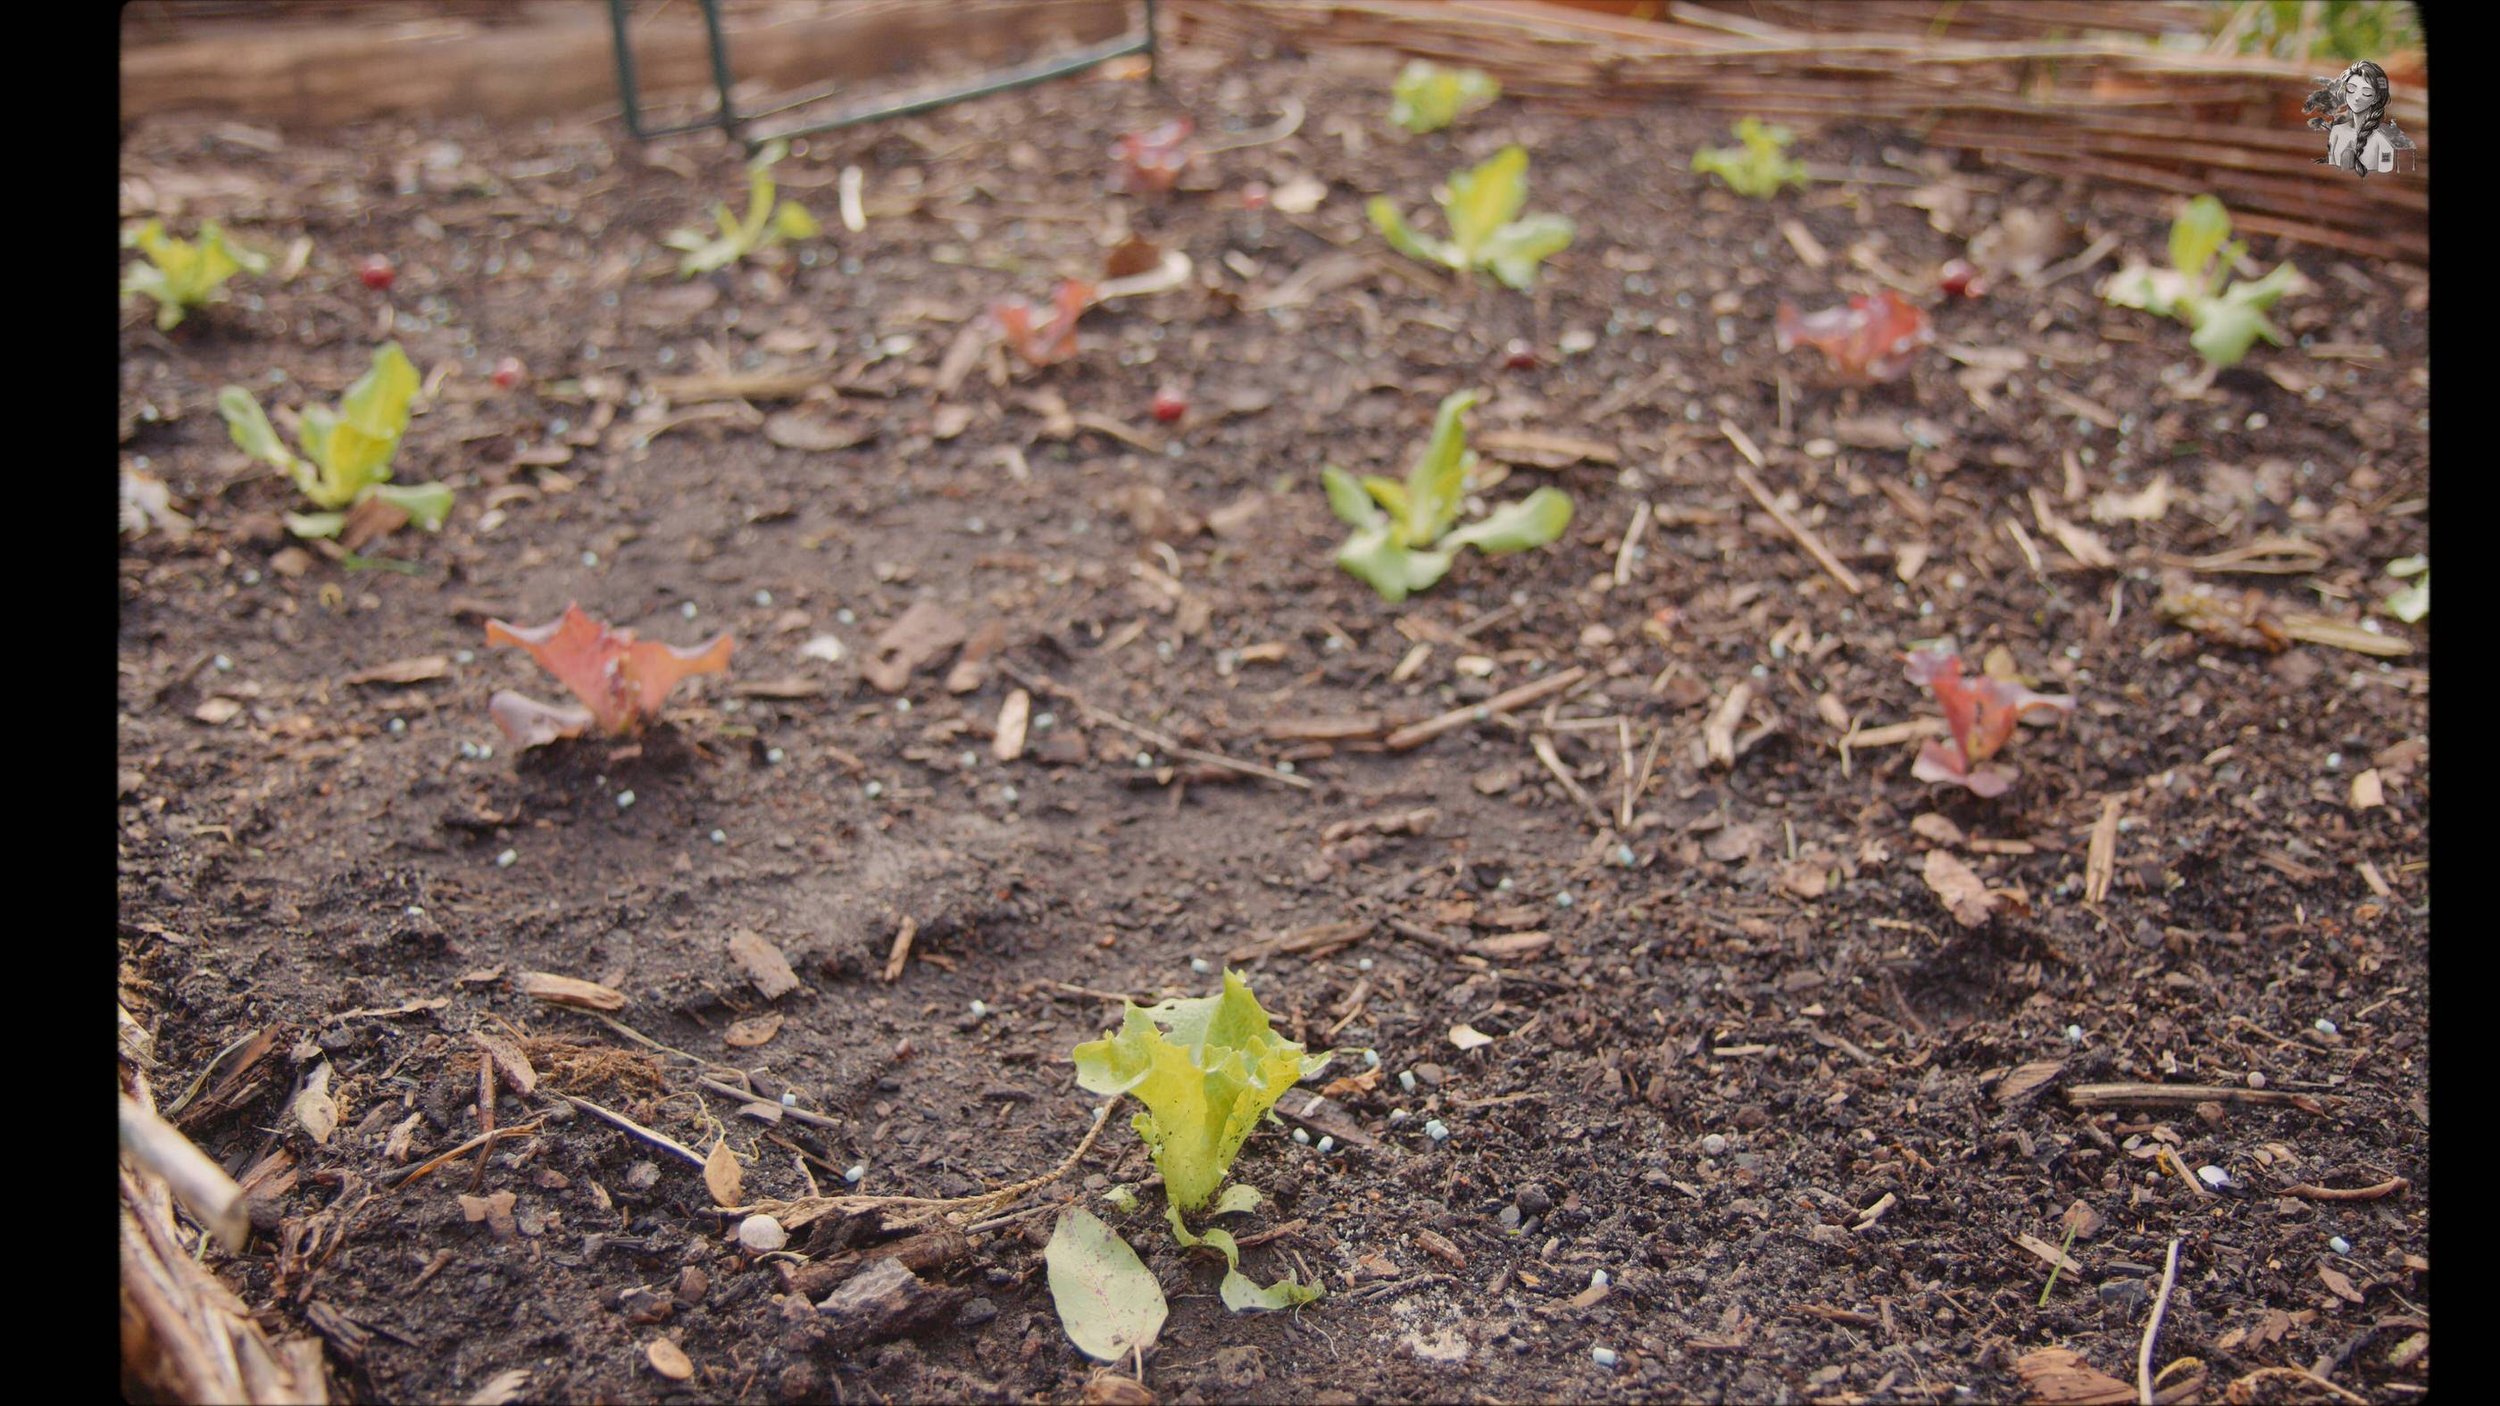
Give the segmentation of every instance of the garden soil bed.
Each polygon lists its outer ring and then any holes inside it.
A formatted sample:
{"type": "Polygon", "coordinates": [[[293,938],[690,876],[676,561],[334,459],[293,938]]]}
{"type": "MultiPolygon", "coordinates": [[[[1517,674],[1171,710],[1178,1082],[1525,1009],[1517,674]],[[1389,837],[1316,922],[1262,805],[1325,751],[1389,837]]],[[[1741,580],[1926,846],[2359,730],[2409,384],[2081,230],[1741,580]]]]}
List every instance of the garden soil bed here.
{"type": "MultiPolygon", "coordinates": [[[[159,1099],[256,1193],[249,1252],[208,1261],[279,1333],[320,1333],[343,1399],[622,1399],[1075,1399],[1093,1373],[1060,1330],[1039,1265],[1052,1207],[1080,1196],[1137,1244],[1173,1301],[1145,1377],[1163,1399],[2005,1400],[2054,1347],[2127,1384],[2173,1241],[2179,1264],[2155,1353],[2169,1390],[2328,1400],[2293,1367],[2389,1402],[2427,1383],[2427,627],[2398,659],[2303,642],[2277,653],[2183,630],[2156,603],[2189,580],[2358,623],[2427,540],[2427,274],[2284,248],[2317,286],[2277,312],[2297,343],[2203,377],[2181,327],[2099,303],[2100,267],[1943,304],[1932,271],[2011,208],[2049,211],[2065,258],[2103,234],[2158,258],[2169,212],[2135,197],[1929,162],[1903,134],[1832,127],[1798,148],[1826,180],[1770,203],[1736,200],[1685,168],[1723,129],[1674,111],[1585,120],[1506,103],[1429,138],[1384,127],[1388,62],[1178,51],[1165,82],[1070,81],[813,141],[779,170],[830,231],[798,259],[682,284],[659,238],[742,190],[737,156],[707,139],[639,152],[607,125],[376,124],[320,137],[151,117],[126,135],[123,209],[311,255],[166,337],[124,312],[120,459],[166,481],[197,530],[125,539],[119,569],[121,1001],[152,1032],[159,1099]],[[837,1190],[950,1197],[1047,1172],[1090,1126],[1067,1056],[1136,997],[1203,993],[1233,963],[1289,1033],[1383,1074],[1249,1143],[1236,1171],[1274,1199],[1242,1229],[1258,1279],[1307,1267],[1329,1296],[1294,1314],[1228,1314],[1212,1266],[1097,1193],[1153,1174],[1124,1117],[1036,1209],[921,1273],[945,1301],[916,1333],[859,1343],[738,1252],[697,1168],[576,1108],[572,1094],[705,1152],[725,1134],[752,1198],[837,1190]],[[213,399],[239,382],[275,408],[333,399],[387,336],[440,378],[404,441],[398,477],[456,487],[451,523],[336,562],[283,536],[289,489],[230,445],[213,399]],[[1337,569],[1320,465],[1402,474],[1443,395],[1470,387],[1492,501],[1556,482],[1579,512],[1555,548],[1459,565],[1401,608],[1337,569]],[[486,648],[483,620],[550,620],[570,601],[653,639],[737,638],[732,674],[687,688],[651,736],[514,753],[487,720],[497,688],[560,696],[519,651],[486,648]],[[1533,152],[1528,205],[1580,224],[1533,294],[1469,286],[1387,253],[1361,212],[1381,192],[1434,229],[1433,183],[1515,139],[1533,152]],[[1898,656],[1942,636],[2081,703],[2007,748],[2022,780],[1997,801],[1915,781],[1901,723],[1936,714],[1898,656]],[[1121,223],[1194,261],[1190,286],[1096,308],[1075,361],[1037,372],[985,352],[951,394],[932,384],[992,301],[1099,274],[1121,223]],[[1772,344],[1777,303],[1825,306],[1891,276],[1935,310],[1939,345],[1901,382],[1850,392],[1772,344]],[[1109,143],[1182,110],[1214,151],[1167,197],[1106,196],[1109,143]],[[393,1183],[481,1129],[476,1031],[527,1042],[538,1090],[499,1098],[490,1153],[393,1183]],[[863,676],[881,633],[923,603],[968,637],[888,694],[863,676]],[[1381,734],[1568,671],[1580,684],[1395,751],[1381,734]],[[521,993],[531,971],[623,992],[613,1024],[521,993]],[[738,1070],[812,1120],[759,1121],[696,1081],[738,1070]],[[800,372],[822,390],[709,401],[688,378],[800,372]],[[1744,465],[1860,584],[1852,595],[1737,480],[1744,465]],[[2217,1084],[2249,1095],[2093,1104],[2088,1085],[2217,1084]],[[290,1109],[322,1065],[340,1124],[321,1144],[290,1109]],[[992,755],[1001,706],[1021,687],[1036,716],[1020,759],[992,755]],[[1997,895],[1940,901],[1929,851],[1962,861],[1997,895]],[[745,933],[785,955],[797,988],[767,999],[745,933]],[[865,232],[836,221],[836,175],[864,169],[865,232]],[[1740,685],[1734,761],[1710,757],[1704,734],[1740,685]],[[663,1336],[693,1364],[682,1384],[650,1365],[663,1336]],[[357,282],[367,253],[397,262],[387,294],[357,282]]],[[[828,1221],[820,1257],[872,1228],[828,1221]]]]}

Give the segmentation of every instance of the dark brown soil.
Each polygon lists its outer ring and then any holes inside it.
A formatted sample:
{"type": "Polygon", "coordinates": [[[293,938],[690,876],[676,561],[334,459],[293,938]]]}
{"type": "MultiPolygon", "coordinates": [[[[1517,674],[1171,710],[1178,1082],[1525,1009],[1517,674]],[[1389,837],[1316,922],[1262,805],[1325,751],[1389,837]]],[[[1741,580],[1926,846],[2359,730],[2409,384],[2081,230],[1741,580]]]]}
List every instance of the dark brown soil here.
{"type": "MultiPolygon", "coordinates": [[[[2127,1384],[2170,1242],[2180,1262],[2156,1357],[2201,1361],[2208,1396],[2260,1368],[2307,1368],[2378,1401],[2427,1386],[2427,628],[2395,662],[2308,643],[2275,655],[2185,634],[2155,604],[2195,561],[2270,537],[2306,544],[2295,573],[2199,579],[2357,622],[2427,542],[2427,275],[2285,248],[2318,286],[2280,311],[2299,342],[2206,381],[2180,327],[2100,304],[2096,270],[1934,308],[1940,345],[1901,383],[1849,393],[1771,346],[1774,308],[1926,280],[2004,209],[2029,206],[2157,256],[2168,212],[2111,192],[1927,165],[1905,135],[1833,128],[1799,147],[1828,180],[1769,204],[1734,199],[1685,169],[1716,124],[1672,111],[1583,120],[1510,104],[1425,139],[1384,128],[1385,66],[1180,51],[1167,84],[1073,81],[813,142],[782,171],[831,232],[792,263],[681,285],[659,238],[741,187],[735,155],[700,140],[641,156],[609,127],[380,126],[320,138],[151,120],[124,147],[125,216],[215,217],[272,252],[308,235],[310,263],[163,337],[125,312],[121,461],[165,478],[199,530],[126,542],[120,566],[122,1000],[158,1037],[154,1084],[168,1103],[238,1040],[274,1027],[272,1051],[183,1120],[238,1175],[270,1159],[251,1251],[214,1266],[282,1331],[322,1333],[343,1399],[458,1400],[516,1368],[539,1399],[1074,1399],[1091,1370],[1061,1332],[1038,1268],[1049,1207],[1079,1193],[1144,1252],[1173,1301],[1146,1380],[1165,1399],[2005,1400],[2025,1354],[2060,1346],[2127,1384]],[[1231,953],[1296,1037],[1380,1055],[1385,1078],[1339,1100],[1364,1146],[1254,1136],[1237,1172],[1272,1195],[1256,1277],[1307,1264],[1330,1294],[1293,1315],[1233,1316],[1161,1226],[1157,1193],[1123,1216],[1095,1194],[1152,1170],[1123,1126],[1056,1193],[931,1277],[965,1305],[916,1338],[844,1348],[725,1236],[697,1170],[550,1096],[571,1091],[705,1150],[725,1129],[752,1196],[793,1196],[861,1165],[863,1192],[957,1195],[1047,1170],[1088,1126],[1066,1054],[1117,1017],[1096,992],[1200,993],[1231,953]],[[1400,474],[1447,391],[1488,390],[1474,427],[1594,440],[1618,461],[1516,466],[1495,499],[1558,481],[1579,517],[1554,549],[1460,565],[1402,609],[1335,568],[1320,464],[1400,474]],[[232,381],[281,407],[334,398],[386,334],[444,379],[406,438],[399,477],[458,489],[451,525],[368,548],[380,567],[287,553],[288,487],[231,448],[212,401],[232,381]],[[494,689],[560,694],[518,651],[485,649],[483,616],[543,621],[570,601],[653,638],[738,637],[733,676],[693,686],[640,750],[590,743],[513,756],[485,715],[494,689]],[[1939,636],[2080,698],[2079,715],[2008,748],[2023,780],[1996,802],[1914,781],[1911,745],[1841,746],[1844,733],[1935,715],[1897,655],[1939,636]],[[1581,232],[1532,295],[1458,284],[1384,251],[1361,206],[1383,192],[1434,228],[1433,183],[1513,139],[1534,153],[1529,209],[1568,213],[1581,232]],[[1199,286],[1095,309],[1074,362],[1039,372],[987,361],[943,400],[930,387],[949,345],[992,301],[1098,273],[1121,220],[1192,256],[1199,286]],[[520,995],[523,971],[557,971],[624,991],[623,1026],[700,1060],[766,1072],[835,1126],[760,1125],[616,1028],[520,995]],[[889,697],[860,676],[878,633],[921,600],[1004,637],[970,692],[949,692],[943,660],[889,697]],[[1291,97],[1307,105],[1297,133],[1208,156],[1168,198],[1105,196],[1110,141],[1183,109],[1209,146],[1261,133],[1291,97]],[[1275,736],[1313,718],[1428,717],[1576,665],[1593,685],[1404,752],[1275,736]],[[494,1112],[540,1128],[395,1192],[378,1188],[480,1130],[473,1028],[536,1037],[543,1088],[494,1112]],[[658,405],[654,377],[818,367],[838,397],[658,405]],[[1852,598],[1738,487],[1725,420],[1760,447],[1767,481],[1865,583],[1852,598]],[[2296,1102],[2077,1109],[2070,1089],[2122,1080],[2262,1087],[2296,1102]],[[1962,927],[1921,876],[1940,845],[2009,897],[1962,927]],[[1704,757],[1704,724],[1739,682],[1768,730],[1728,769],[1704,757]],[[994,761],[990,733],[1020,675],[1082,696],[1042,694],[1025,758],[994,761]],[[743,930],[779,946],[804,986],[767,1002],[725,948],[743,930]],[[1211,772],[1098,716],[1298,775],[1311,789],[1211,772]],[[323,1146],[287,1110],[300,1078],[326,1060],[344,1120],[323,1146]],[[2110,797],[2122,815],[2106,901],[2085,902],[2088,843],[2110,797]],[[2158,519],[2094,522],[2093,501],[2169,480],[2176,498],[2158,519]],[[1326,181],[1316,212],[1244,209],[1243,186],[1326,181]],[[2097,1224],[2058,1279],[2015,1236],[2059,1244],[2078,1203],[2097,1224]],[[1939,178],[1969,193],[1954,236],[1905,201],[1939,178]],[[1357,936],[1320,956],[1242,950],[1334,922],[1357,936]],[[785,413],[860,442],[804,451],[762,429],[785,413]],[[866,169],[866,233],[834,220],[836,173],[866,169]],[[1309,302],[1260,310],[1297,272],[1349,253],[1309,302]],[[2078,563],[2043,514],[2100,534],[2118,566],[2078,563]],[[436,654],[439,679],[351,685],[358,670],[436,654]],[[1620,834],[1625,764],[1657,738],[1654,775],[1620,834]],[[1538,761],[1539,735],[1606,814],[1604,829],[1538,761]],[[468,1192],[513,1194],[513,1225],[465,1218],[468,1192]],[[1462,945],[1523,930],[1552,941],[1488,961],[1462,945]],[[680,1387],[645,1360],[664,1335],[697,1366],[680,1387]],[[759,1048],[723,1043],[732,1021],[785,1017],[759,1048]],[[1330,832],[1427,808],[1419,834],[1330,832]],[[387,295],[354,277],[375,251],[399,266],[387,295]],[[2375,1201],[2284,1192],[2409,1182],[2375,1201]],[[511,354],[535,384],[500,392],[485,373],[511,354]],[[1147,415],[1164,386],[1190,402],[1174,427],[1147,415]],[[915,960],[880,979],[904,920],[915,960]]],[[[2327,1399],[2274,1372],[2254,1400],[2327,1399]]]]}

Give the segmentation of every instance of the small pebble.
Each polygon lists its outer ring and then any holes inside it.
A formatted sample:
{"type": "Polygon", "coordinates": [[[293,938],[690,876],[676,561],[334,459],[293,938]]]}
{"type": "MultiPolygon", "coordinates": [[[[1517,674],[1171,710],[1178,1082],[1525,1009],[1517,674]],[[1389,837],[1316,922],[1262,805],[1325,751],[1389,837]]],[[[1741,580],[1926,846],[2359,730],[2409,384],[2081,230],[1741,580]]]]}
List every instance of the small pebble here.
{"type": "Polygon", "coordinates": [[[1316,1145],[1317,1151],[1324,1155],[1331,1153],[1335,1147],[1333,1136],[1321,1136],[1316,1145]]]}
{"type": "Polygon", "coordinates": [[[635,793],[630,789],[619,792],[615,799],[615,803],[619,809],[626,809],[632,806],[635,800],[635,793]]]}
{"type": "Polygon", "coordinates": [[[1600,1367],[1611,1369],[1615,1367],[1619,1361],[1618,1354],[1612,1349],[1600,1345],[1591,1349],[1592,1360],[1600,1367]]]}
{"type": "Polygon", "coordinates": [[[229,656],[222,654],[217,654],[212,661],[212,667],[219,672],[232,672],[236,666],[229,656]]]}
{"type": "Polygon", "coordinates": [[[758,607],[770,607],[773,603],[773,596],[769,590],[757,590],[753,598],[754,604],[758,607]]]}
{"type": "Polygon", "coordinates": [[[784,1091],[780,1097],[780,1101],[784,1107],[798,1107],[798,1097],[795,1091],[784,1091]]]}
{"type": "Polygon", "coordinates": [[[1612,1279],[1607,1271],[1601,1268],[1591,1272],[1590,1287],[1595,1288],[1601,1288],[1609,1286],[1612,1279]]]}
{"type": "Polygon", "coordinates": [[[2070,1024],[2065,1028],[2064,1035],[2069,1044],[2080,1046],[2084,1040],[2084,1032],[2080,1024],[2070,1024]]]}
{"type": "Polygon", "coordinates": [[[897,698],[896,703],[896,712],[906,714],[912,711],[913,705],[909,698],[897,698]]]}
{"type": "Polygon", "coordinates": [[[405,719],[394,717],[387,722],[387,730],[394,735],[404,734],[407,729],[405,719]]]}
{"type": "Polygon", "coordinates": [[[598,554],[594,551],[583,551],[581,558],[581,564],[586,568],[595,568],[599,563],[598,554]]]}
{"type": "Polygon", "coordinates": [[[1356,965],[1358,972],[1370,972],[1374,967],[1373,959],[1366,957],[1358,959],[1356,965]]]}
{"type": "Polygon", "coordinates": [[[509,867],[518,861],[517,849],[507,848],[497,856],[496,862],[499,867],[509,867]]]}
{"type": "Polygon", "coordinates": [[[453,657],[455,663],[465,665],[473,663],[476,657],[473,650],[463,649],[455,652],[453,657]]]}
{"type": "Polygon", "coordinates": [[[857,618],[854,611],[846,607],[837,609],[834,616],[838,622],[845,625],[855,624],[857,618]]]}
{"type": "Polygon", "coordinates": [[[1376,1049],[1367,1048],[1364,1052],[1365,1064],[1367,1068],[1377,1068],[1382,1063],[1376,1049]]]}
{"type": "Polygon", "coordinates": [[[786,760],[786,752],[777,746],[767,750],[766,757],[768,764],[778,765],[786,760]]]}
{"type": "Polygon", "coordinates": [[[716,827],[708,833],[710,842],[716,845],[723,845],[726,841],[725,831],[716,827]]]}
{"type": "Polygon", "coordinates": [[[1046,711],[1034,715],[1032,719],[1032,726],[1034,730],[1047,730],[1054,726],[1056,721],[1055,713],[1046,711]]]}
{"type": "Polygon", "coordinates": [[[738,1227],[737,1237],[742,1247],[753,1253],[761,1254],[781,1250],[787,1244],[787,1233],[778,1221],[767,1215],[753,1215],[744,1219],[738,1227]]]}
{"type": "Polygon", "coordinates": [[[1007,785],[1001,788],[1001,799],[1008,805],[1015,805],[1020,800],[1020,793],[1014,785],[1007,785]]]}
{"type": "Polygon", "coordinates": [[[1388,1116],[1388,1123],[1393,1127],[1404,1123],[1412,1116],[1405,1108],[1397,1108],[1392,1110],[1388,1116]]]}
{"type": "Polygon", "coordinates": [[[2227,1172],[2217,1166],[2211,1164],[2198,1168],[2197,1175],[2208,1187],[2218,1190],[2229,1185],[2231,1180],[2227,1172]]]}
{"type": "Polygon", "coordinates": [[[1558,906],[1567,908],[1573,904],[1573,897],[1567,892],[1558,892],[1555,896],[1555,902],[1558,906]]]}
{"type": "Polygon", "coordinates": [[[881,782],[872,780],[863,785],[863,793],[869,799],[873,800],[882,796],[884,788],[881,782]]]}
{"type": "Polygon", "coordinates": [[[843,1176],[846,1183],[857,1186],[863,1179],[865,1174],[865,1164],[856,1164],[844,1172],[843,1176]]]}
{"type": "Polygon", "coordinates": [[[990,1013],[990,1009],[984,1001],[976,999],[970,1003],[969,1009],[972,1016],[977,1019],[986,1017],[990,1013]]]}
{"type": "Polygon", "coordinates": [[[1292,1130],[1293,1140],[1300,1144],[1307,1145],[1311,1142],[1307,1129],[1297,1127],[1292,1130]]]}
{"type": "Polygon", "coordinates": [[[1402,1090],[1410,1094],[1416,1092],[1417,1084],[1415,1074],[1411,1071],[1401,1071],[1398,1076],[1398,1081],[1402,1090]]]}
{"type": "Polygon", "coordinates": [[[1151,754],[1141,751],[1135,756],[1134,763],[1138,769],[1151,769],[1154,763],[1151,754]]]}
{"type": "Polygon", "coordinates": [[[1727,1149],[1728,1144],[1724,1136],[1714,1133],[1705,1136],[1701,1143],[1701,1149],[1705,1155],[1715,1157],[1723,1154],[1727,1149]]]}
{"type": "Polygon", "coordinates": [[[1446,1140],[1450,1134],[1449,1129],[1439,1120],[1433,1119],[1426,1122],[1424,1130],[1428,1138],[1437,1143],[1446,1140]]]}
{"type": "Polygon", "coordinates": [[[692,601],[686,601],[681,606],[681,613],[684,618],[690,620],[695,619],[698,614],[698,605],[692,601]]]}
{"type": "Polygon", "coordinates": [[[1209,974],[1213,971],[1212,965],[1202,958],[1192,957],[1189,964],[1193,973],[1203,976],[1209,974]]]}
{"type": "Polygon", "coordinates": [[[2351,1245],[2344,1237],[2337,1236],[2330,1238],[2328,1244],[2330,1249],[2340,1255],[2348,1255],[2351,1251],[2351,1245]]]}
{"type": "Polygon", "coordinates": [[[411,919],[422,919],[425,915],[425,910],[420,906],[411,905],[404,909],[405,916],[411,919]]]}
{"type": "Polygon", "coordinates": [[[2338,1034],[2338,1026],[2332,1021],[2325,1018],[2320,1018],[2314,1022],[2314,1028],[2322,1035],[2333,1036],[2338,1034]]]}

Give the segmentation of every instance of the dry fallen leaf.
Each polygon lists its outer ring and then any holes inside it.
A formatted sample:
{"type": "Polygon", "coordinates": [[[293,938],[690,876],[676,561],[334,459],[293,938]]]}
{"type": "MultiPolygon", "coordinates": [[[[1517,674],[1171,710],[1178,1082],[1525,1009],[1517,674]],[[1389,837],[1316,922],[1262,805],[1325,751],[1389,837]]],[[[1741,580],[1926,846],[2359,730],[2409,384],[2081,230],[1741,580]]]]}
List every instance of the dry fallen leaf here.
{"type": "Polygon", "coordinates": [[[1984,924],[1995,910],[1997,900],[1969,865],[1945,850],[1934,849],[1927,852],[1923,867],[1923,878],[1955,920],[1964,926],[1975,927],[1984,924]]]}
{"type": "Polygon", "coordinates": [[[326,1145],[337,1128],[340,1116],[339,1107],[328,1091],[332,1068],[325,1060],[311,1072],[292,1106],[296,1116],[317,1144],[326,1145]]]}
{"type": "Polygon", "coordinates": [[[522,972],[516,979],[516,986],[524,994],[548,1003],[598,1011],[619,1011],[625,1007],[626,999],[622,993],[596,983],[545,972],[522,972]]]}
{"type": "Polygon", "coordinates": [[[485,1222],[496,1239],[509,1239],[517,1232],[513,1212],[518,1196],[509,1190],[495,1192],[485,1196],[461,1195],[457,1198],[466,1220],[471,1223],[485,1222]]]}
{"type": "Polygon", "coordinates": [[[785,1020],[782,1014],[774,1012],[757,1017],[736,1021],[727,1028],[723,1036],[724,1042],[732,1047],[751,1048],[766,1044],[775,1037],[785,1020]]]}
{"type": "Polygon", "coordinates": [[[1473,1050],[1494,1043],[1495,1037],[1482,1033],[1465,1022],[1450,1027],[1449,1040],[1462,1052],[1473,1050]]]}
{"type": "Polygon", "coordinates": [[[742,1169],[723,1138],[717,1142],[706,1160],[703,1170],[705,1183],[716,1205],[729,1208],[742,1204],[742,1169]]]}
{"type": "Polygon", "coordinates": [[[743,930],[733,934],[728,941],[728,953],[763,997],[771,1001],[798,988],[800,983],[787,959],[778,947],[755,933],[743,930]]]}

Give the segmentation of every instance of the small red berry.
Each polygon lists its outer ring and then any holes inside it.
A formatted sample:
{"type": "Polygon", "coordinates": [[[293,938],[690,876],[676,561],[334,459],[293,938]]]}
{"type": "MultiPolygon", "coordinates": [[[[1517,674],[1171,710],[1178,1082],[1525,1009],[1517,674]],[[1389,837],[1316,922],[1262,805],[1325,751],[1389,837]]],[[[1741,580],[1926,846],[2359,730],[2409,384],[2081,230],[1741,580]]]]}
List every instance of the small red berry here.
{"type": "Polygon", "coordinates": [[[1153,401],[1151,411],[1153,418],[1160,422],[1169,423],[1179,420],[1187,411],[1187,402],[1180,392],[1168,388],[1158,392],[1153,401]]]}
{"type": "Polygon", "coordinates": [[[1532,345],[1524,340],[1514,339],[1506,345],[1503,366],[1511,370],[1532,370],[1541,365],[1541,359],[1532,345]]]}
{"type": "Polygon", "coordinates": [[[491,374],[492,381],[499,388],[509,390],[521,383],[526,377],[525,367],[518,358],[507,356],[498,361],[491,374]]]}
{"type": "Polygon", "coordinates": [[[1955,259],[1944,264],[1939,272],[1938,285],[1942,292],[1959,297],[1977,297],[1986,289],[1975,266],[1965,260],[1955,259]]]}
{"type": "Polygon", "coordinates": [[[358,277],[365,287],[379,291],[389,290],[395,278],[395,270],[390,260],[378,254],[366,258],[359,268],[358,277]]]}

